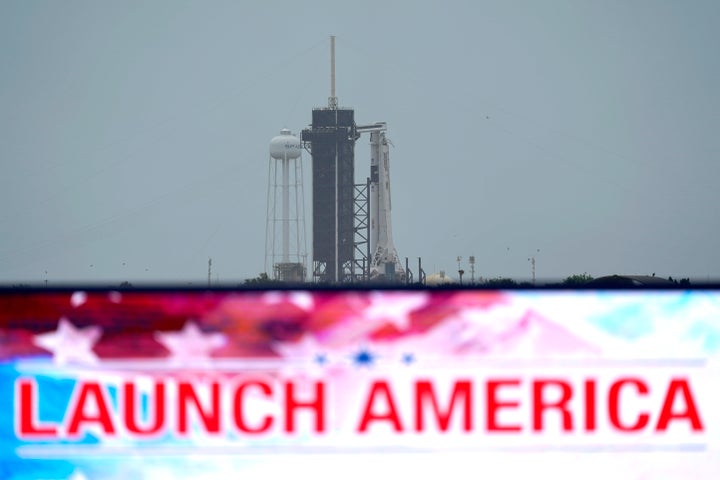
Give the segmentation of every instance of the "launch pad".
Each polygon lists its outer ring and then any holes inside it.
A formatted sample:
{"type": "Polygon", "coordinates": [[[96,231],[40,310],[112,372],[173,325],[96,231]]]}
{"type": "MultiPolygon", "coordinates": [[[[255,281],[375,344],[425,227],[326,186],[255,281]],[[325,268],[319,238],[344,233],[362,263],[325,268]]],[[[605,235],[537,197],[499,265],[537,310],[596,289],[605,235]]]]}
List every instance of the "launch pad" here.
{"type": "Polygon", "coordinates": [[[340,284],[364,281],[404,282],[410,274],[402,267],[392,239],[389,167],[389,149],[385,122],[356,126],[353,109],[338,107],[338,100],[335,94],[335,70],[334,37],[331,37],[331,92],[327,107],[313,109],[311,126],[301,132],[301,141],[312,157],[313,258],[312,277],[314,282],[340,284]],[[371,150],[370,174],[365,184],[355,184],[355,143],[364,132],[370,133],[371,150]]]}

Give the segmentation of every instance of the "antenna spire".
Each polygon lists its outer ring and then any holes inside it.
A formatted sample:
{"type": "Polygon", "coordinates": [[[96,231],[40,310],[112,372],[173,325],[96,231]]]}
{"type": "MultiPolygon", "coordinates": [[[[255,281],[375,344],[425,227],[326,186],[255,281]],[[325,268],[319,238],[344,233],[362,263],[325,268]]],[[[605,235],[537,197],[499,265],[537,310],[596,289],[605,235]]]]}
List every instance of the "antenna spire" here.
{"type": "Polygon", "coordinates": [[[330,77],[331,89],[330,96],[328,100],[328,107],[331,109],[337,109],[338,105],[338,100],[336,96],[335,85],[335,36],[331,34],[330,39],[331,54],[330,59],[330,77]]]}

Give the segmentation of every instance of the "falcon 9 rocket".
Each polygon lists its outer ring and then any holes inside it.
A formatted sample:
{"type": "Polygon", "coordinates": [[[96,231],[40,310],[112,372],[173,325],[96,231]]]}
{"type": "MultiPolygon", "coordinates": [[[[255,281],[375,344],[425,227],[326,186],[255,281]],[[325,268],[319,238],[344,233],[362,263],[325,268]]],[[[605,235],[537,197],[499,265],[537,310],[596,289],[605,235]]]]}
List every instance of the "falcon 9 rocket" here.
{"type": "Polygon", "coordinates": [[[401,264],[393,242],[391,216],[391,202],[389,168],[389,141],[386,136],[386,123],[376,123],[375,125],[366,127],[370,132],[371,158],[371,169],[369,198],[370,236],[370,279],[383,279],[387,281],[404,281],[406,274],[401,264]]]}

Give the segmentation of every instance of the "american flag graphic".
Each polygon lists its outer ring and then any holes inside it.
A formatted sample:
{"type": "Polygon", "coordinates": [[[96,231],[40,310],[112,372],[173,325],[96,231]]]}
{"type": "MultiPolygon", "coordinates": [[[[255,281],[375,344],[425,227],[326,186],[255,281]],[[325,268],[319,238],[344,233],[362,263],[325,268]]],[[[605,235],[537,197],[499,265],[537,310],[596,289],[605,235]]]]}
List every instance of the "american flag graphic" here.
{"type": "Polygon", "coordinates": [[[289,475],[318,478],[388,476],[389,472],[474,478],[720,478],[720,371],[716,367],[720,349],[720,293],[710,290],[676,291],[292,290],[13,290],[0,291],[0,403],[0,479],[261,478],[289,475]]]}

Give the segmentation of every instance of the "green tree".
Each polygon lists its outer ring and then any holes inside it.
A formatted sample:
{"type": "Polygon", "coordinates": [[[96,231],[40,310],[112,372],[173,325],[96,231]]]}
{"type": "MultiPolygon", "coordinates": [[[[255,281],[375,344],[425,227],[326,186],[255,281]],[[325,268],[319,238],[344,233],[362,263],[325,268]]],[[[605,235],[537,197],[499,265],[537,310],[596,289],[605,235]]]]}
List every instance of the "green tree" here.
{"type": "Polygon", "coordinates": [[[569,276],[563,280],[561,284],[565,286],[572,286],[583,285],[593,280],[592,276],[586,273],[581,274],[577,274],[569,276]]]}
{"type": "Polygon", "coordinates": [[[243,285],[248,286],[256,286],[276,284],[281,283],[280,281],[269,278],[268,274],[263,272],[258,275],[258,277],[247,279],[244,281],[243,285]]]}
{"type": "Polygon", "coordinates": [[[518,285],[516,281],[510,278],[502,277],[498,277],[493,279],[489,279],[484,282],[484,286],[495,288],[514,287],[518,285]]]}

